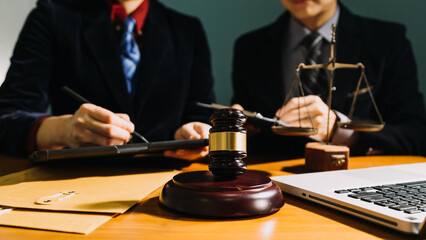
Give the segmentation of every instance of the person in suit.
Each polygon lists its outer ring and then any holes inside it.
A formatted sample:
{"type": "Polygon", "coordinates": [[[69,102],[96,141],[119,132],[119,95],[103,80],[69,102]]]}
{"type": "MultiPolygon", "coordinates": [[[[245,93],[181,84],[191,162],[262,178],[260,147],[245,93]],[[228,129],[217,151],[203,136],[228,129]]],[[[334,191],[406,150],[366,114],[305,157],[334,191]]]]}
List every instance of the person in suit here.
{"type": "MultiPolygon", "coordinates": [[[[234,52],[233,75],[233,85],[234,89],[232,101],[236,107],[258,112],[266,116],[276,116],[292,126],[299,126],[299,119],[305,127],[310,126],[310,116],[319,133],[311,138],[318,141],[327,141],[327,128],[328,108],[326,102],[327,92],[320,89],[329,89],[328,81],[321,81],[321,72],[312,80],[301,74],[305,97],[298,97],[290,85],[295,76],[295,70],[299,63],[311,64],[318,63],[327,63],[330,56],[330,49],[332,24],[336,24],[336,50],[337,62],[355,64],[361,61],[366,67],[366,76],[370,84],[371,90],[385,124],[383,130],[376,132],[356,132],[335,127],[337,121],[346,121],[360,72],[352,70],[335,70],[331,107],[329,130],[331,143],[348,145],[352,155],[395,154],[426,155],[426,116],[422,94],[419,92],[416,65],[410,42],[405,36],[405,27],[399,24],[366,18],[354,15],[337,0],[322,0],[310,1],[280,0],[287,10],[274,23],[243,35],[236,42],[234,52]],[[283,105],[287,92],[292,98],[283,105]],[[298,103],[301,103],[302,109],[299,116],[298,103]],[[303,109],[305,102],[310,115],[303,109]],[[314,62],[313,53],[319,51],[314,62]],[[305,88],[312,85],[312,89],[305,88]]],[[[260,132],[249,137],[249,148],[254,152],[260,149],[264,152],[281,152],[293,157],[303,156],[304,146],[310,139],[303,137],[287,137],[275,135],[266,128],[260,132]]],[[[353,119],[378,122],[379,119],[367,90],[358,96],[353,119]]]]}
{"type": "MultiPolygon", "coordinates": [[[[209,49],[203,27],[198,19],[181,14],[164,6],[156,0],[60,0],[39,0],[36,7],[29,15],[17,41],[11,60],[11,65],[0,91],[0,152],[16,156],[24,156],[35,150],[102,145],[117,145],[129,142],[133,131],[137,131],[150,141],[208,138],[210,112],[195,106],[197,102],[211,102],[215,100],[209,49]],[[80,105],[60,90],[61,86],[67,86],[93,103],[80,105]],[[52,114],[45,113],[50,105],[52,114]]],[[[182,158],[190,160],[205,156],[208,152],[207,148],[192,150],[167,151],[166,156],[182,158]]]]}

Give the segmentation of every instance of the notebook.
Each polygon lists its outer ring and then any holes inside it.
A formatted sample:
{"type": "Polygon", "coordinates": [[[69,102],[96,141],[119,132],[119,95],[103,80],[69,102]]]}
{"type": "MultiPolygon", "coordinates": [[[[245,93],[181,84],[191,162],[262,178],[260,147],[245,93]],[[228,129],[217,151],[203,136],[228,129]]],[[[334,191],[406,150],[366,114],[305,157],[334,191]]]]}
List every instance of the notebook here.
{"type": "Polygon", "coordinates": [[[424,234],[426,231],[425,223],[426,215],[426,162],[424,163],[408,164],[350,170],[342,170],[291,175],[272,177],[272,180],[280,187],[283,192],[291,194],[325,206],[330,207],[402,232],[413,234],[424,234]]]}

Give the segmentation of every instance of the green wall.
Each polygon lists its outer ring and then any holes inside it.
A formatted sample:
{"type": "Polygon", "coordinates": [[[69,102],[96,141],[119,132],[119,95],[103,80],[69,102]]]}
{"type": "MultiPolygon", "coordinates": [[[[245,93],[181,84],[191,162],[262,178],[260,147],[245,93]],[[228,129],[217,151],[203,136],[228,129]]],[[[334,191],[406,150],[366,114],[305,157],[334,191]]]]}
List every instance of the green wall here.
{"type": "MultiPolygon", "coordinates": [[[[279,0],[159,0],[164,4],[181,12],[197,17],[201,20],[206,31],[212,55],[213,72],[215,80],[215,88],[218,103],[225,104],[230,104],[232,93],[231,77],[232,65],[233,46],[236,39],[242,34],[260,27],[275,21],[284,10],[279,0]]],[[[353,12],[359,15],[398,22],[405,24],[408,30],[407,34],[413,46],[419,71],[420,90],[426,95],[426,71],[423,66],[426,66],[426,14],[423,13],[426,8],[426,0],[411,0],[407,1],[395,0],[342,0],[341,2],[353,12]]]]}

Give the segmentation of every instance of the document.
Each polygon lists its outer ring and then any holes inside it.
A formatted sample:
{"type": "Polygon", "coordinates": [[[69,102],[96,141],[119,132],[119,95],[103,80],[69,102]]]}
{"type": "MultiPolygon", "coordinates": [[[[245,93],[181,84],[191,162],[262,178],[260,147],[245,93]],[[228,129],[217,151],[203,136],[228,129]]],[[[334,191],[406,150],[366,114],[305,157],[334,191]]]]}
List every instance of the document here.
{"type": "Polygon", "coordinates": [[[49,165],[39,166],[23,171],[0,177],[0,209],[13,208],[0,215],[0,224],[5,225],[44,229],[69,232],[88,233],[108,220],[113,216],[124,212],[171,179],[171,178],[180,171],[163,169],[149,169],[133,164],[103,164],[99,161],[94,164],[89,163],[73,165],[49,165]]]}
{"type": "Polygon", "coordinates": [[[111,219],[115,214],[95,214],[73,213],[42,211],[34,211],[23,209],[9,209],[11,210],[0,215],[0,225],[19,227],[48,230],[84,234],[88,234],[104,223],[111,219]]]}

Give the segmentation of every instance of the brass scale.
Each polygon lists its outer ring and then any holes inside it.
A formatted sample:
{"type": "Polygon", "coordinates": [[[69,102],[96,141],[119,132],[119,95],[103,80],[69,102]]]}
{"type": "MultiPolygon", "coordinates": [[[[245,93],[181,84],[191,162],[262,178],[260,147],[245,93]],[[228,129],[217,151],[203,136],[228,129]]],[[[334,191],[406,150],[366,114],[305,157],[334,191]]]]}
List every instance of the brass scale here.
{"type": "MultiPolygon", "coordinates": [[[[327,69],[329,72],[329,87],[330,85],[327,101],[328,110],[326,143],[328,144],[330,139],[329,127],[332,96],[333,77],[335,69],[360,69],[360,76],[358,80],[356,89],[353,95],[353,98],[350,110],[348,115],[348,119],[352,119],[358,94],[359,96],[360,90],[361,82],[364,81],[368,92],[378,117],[380,122],[357,121],[341,122],[338,123],[338,127],[346,129],[351,129],[355,131],[359,131],[372,132],[379,131],[383,128],[385,124],[382,119],[381,115],[376,104],[367,79],[365,73],[365,66],[361,63],[354,64],[336,63],[335,46],[336,42],[335,37],[335,26],[333,23],[332,30],[332,40],[330,48],[330,57],[328,63],[317,64],[313,65],[306,65],[302,63],[299,64],[296,70],[296,75],[292,82],[283,104],[284,105],[287,101],[291,91],[296,83],[298,84],[298,97],[304,96],[302,84],[300,77],[301,70],[306,69],[327,69]]],[[[302,127],[299,119],[299,126],[295,127],[285,126],[274,123],[272,130],[275,134],[293,136],[309,136],[317,134],[318,130],[314,125],[308,109],[307,112],[312,126],[308,127],[302,127]]],[[[300,114],[300,103],[299,105],[299,116],[300,114]]],[[[275,119],[279,122],[279,117],[275,119]]],[[[307,107],[306,102],[304,103],[305,107],[307,107]]]]}

